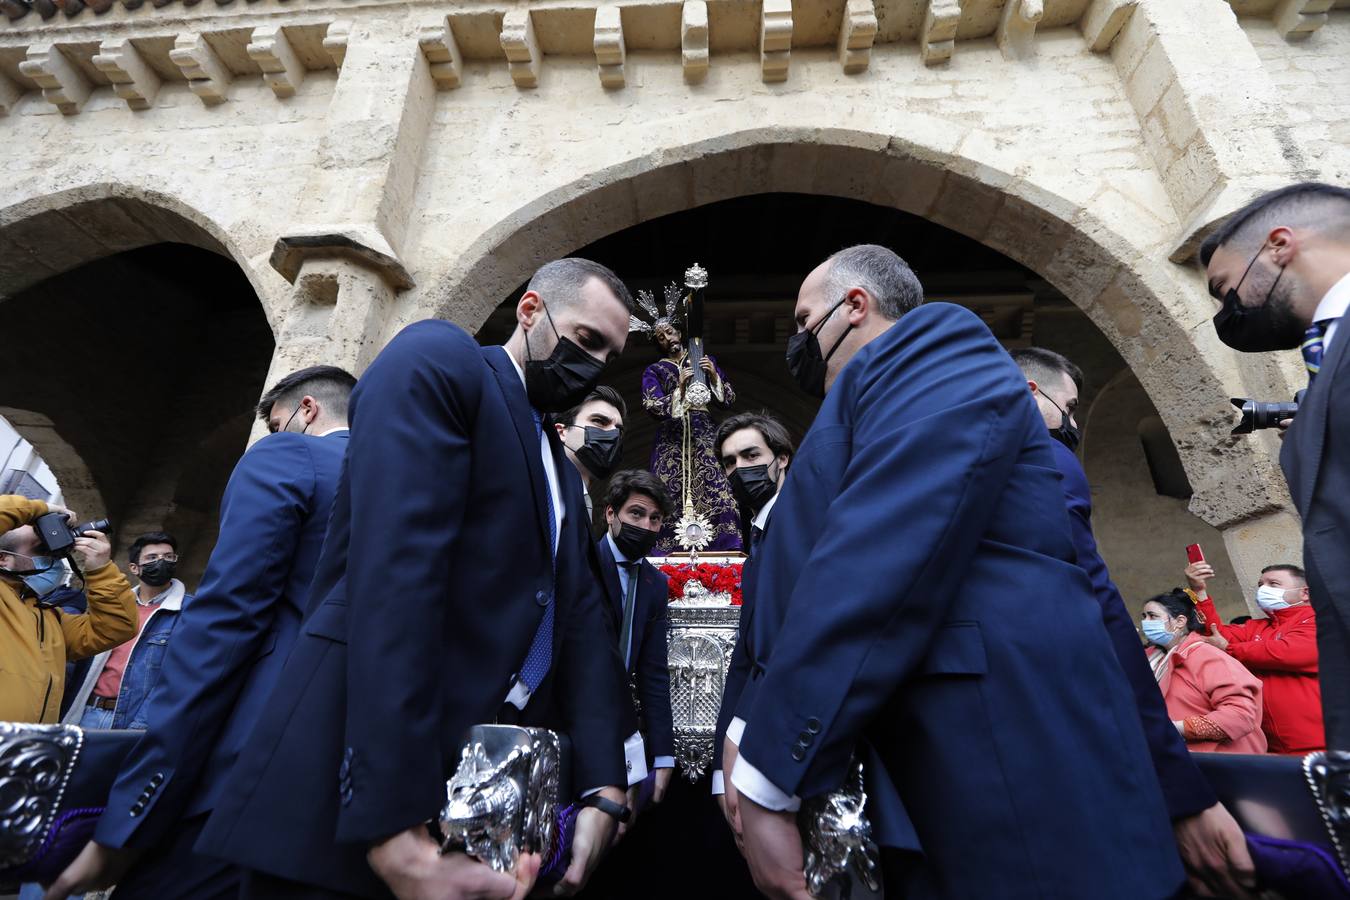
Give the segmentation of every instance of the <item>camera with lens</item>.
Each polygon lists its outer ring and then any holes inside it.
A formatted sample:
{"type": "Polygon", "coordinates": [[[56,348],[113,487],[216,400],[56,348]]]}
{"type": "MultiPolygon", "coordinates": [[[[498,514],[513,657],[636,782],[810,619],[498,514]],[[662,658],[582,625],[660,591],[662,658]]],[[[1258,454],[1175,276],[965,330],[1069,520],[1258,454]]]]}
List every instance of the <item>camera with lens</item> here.
{"type": "Polygon", "coordinates": [[[1255,430],[1278,427],[1279,423],[1296,415],[1304,392],[1300,391],[1291,403],[1274,403],[1257,401],[1250,398],[1231,398],[1231,403],[1240,410],[1241,418],[1230,434],[1234,435],[1251,433],[1255,430]]]}
{"type": "Polygon", "coordinates": [[[106,533],[111,530],[111,522],[107,519],[96,520],[74,526],[68,525],[65,513],[51,512],[38,518],[33,522],[33,526],[38,535],[44,555],[56,557],[69,557],[73,550],[76,539],[91,531],[106,533]]]}

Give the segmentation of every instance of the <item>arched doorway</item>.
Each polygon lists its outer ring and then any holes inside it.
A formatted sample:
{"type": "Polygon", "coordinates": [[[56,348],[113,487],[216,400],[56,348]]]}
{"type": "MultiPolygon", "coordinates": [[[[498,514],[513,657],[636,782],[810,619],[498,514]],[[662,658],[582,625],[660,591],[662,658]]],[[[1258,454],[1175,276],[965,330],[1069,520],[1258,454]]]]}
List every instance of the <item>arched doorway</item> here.
{"type": "MultiPolygon", "coordinates": [[[[799,193],[767,193],[718,201],[643,222],[572,250],[569,254],[595,259],[617,270],[634,290],[651,289],[659,298],[663,283],[677,279],[687,266],[697,261],[711,273],[705,313],[707,345],[737,389],[736,411],[766,408],[783,420],[798,439],[809,426],[819,405],[796,388],[786,370],[784,352],[797,290],[807,270],[841,247],[866,241],[890,246],[909,261],[924,284],[928,299],[956,302],[975,310],[1008,349],[1034,345],[1052,348],[1074,359],[1085,370],[1084,410],[1126,375],[1137,389],[1130,410],[1161,425],[1162,420],[1119,353],[1086,314],[1038,274],[984,244],[921,217],[861,200],[799,193]]],[[[1191,489],[1178,463],[1186,498],[1161,495],[1168,487],[1137,476],[1144,454],[1139,437],[1131,433],[1118,458],[1086,456],[1089,479],[1111,502],[1097,514],[1104,555],[1130,577],[1121,585],[1132,602],[1178,583],[1186,544],[1200,540],[1222,574],[1221,587],[1236,585],[1218,532],[1185,509],[1191,489]],[[1161,524],[1155,520],[1147,542],[1137,541],[1136,509],[1157,506],[1166,512],[1161,524]],[[1176,565],[1168,568],[1159,562],[1161,546],[1170,546],[1176,565]],[[1115,502],[1126,493],[1140,497],[1135,507],[1115,502]]],[[[606,382],[621,390],[629,406],[624,465],[646,467],[655,423],[640,407],[640,381],[643,370],[658,354],[644,336],[634,334],[621,360],[606,374],[606,382]]],[[[514,302],[525,288],[523,283],[508,294],[478,332],[482,343],[501,342],[514,327],[514,302]]],[[[1088,433],[1090,447],[1122,442],[1103,411],[1100,440],[1092,427],[1088,433]]],[[[1113,400],[1094,405],[1092,409],[1125,408],[1113,400]]],[[[1240,590],[1219,592],[1241,605],[1240,590]]]]}
{"type": "Polygon", "coordinates": [[[12,209],[0,211],[0,248],[0,304],[11,339],[0,365],[7,403],[28,413],[13,423],[44,455],[61,481],[68,503],[83,516],[112,518],[117,564],[123,565],[125,548],[141,532],[166,529],[180,540],[180,576],[194,588],[214,542],[221,490],[249,435],[252,405],[262,390],[273,347],[272,332],[249,278],[216,238],[189,218],[139,200],[107,196],[70,205],[46,203],[43,210],[16,220],[12,209]],[[51,456],[44,445],[59,442],[83,470],[72,479],[62,473],[64,455],[51,456]]]}

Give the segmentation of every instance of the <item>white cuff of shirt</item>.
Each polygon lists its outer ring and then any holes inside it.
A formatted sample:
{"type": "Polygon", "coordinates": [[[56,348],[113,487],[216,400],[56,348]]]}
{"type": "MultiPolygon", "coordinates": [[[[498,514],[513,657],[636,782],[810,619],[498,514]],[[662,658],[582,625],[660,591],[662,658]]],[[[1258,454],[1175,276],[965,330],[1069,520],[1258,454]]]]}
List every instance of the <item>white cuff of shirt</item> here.
{"type": "Polygon", "coordinates": [[[761,806],[774,811],[797,811],[801,804],[800,798],[789,795],[774,785],[743,756],[738,756],[731,774],[732,782],[739,792],[761,806]]]}
{"type": "Polygon", "coordinates": [[[658,756],[654,758],[652,769],[673,769],[675,766],[675,760],[673,756],[658,756]]]}
{"type": "Polygon", "coordinates": [[[722,769],[713,771],[711,779],[712,784],[711,793],[714,795],[721,795],[725,794],[725,790],[724,773],[722,769]]]}
{"type": "Polygon", "coordinates": [[[630,787],[643,781],[647,776],[647,769],[644,740],[639,732],[635,732],[625,740],[624,749],[628,783],[630,787]]]}
{"type": "Polygon", "coordinates": [[[726,736],[733,744],[739,747],[745,727],[745,721],[738,717],[733,717],[727,729],[726,736]]]}

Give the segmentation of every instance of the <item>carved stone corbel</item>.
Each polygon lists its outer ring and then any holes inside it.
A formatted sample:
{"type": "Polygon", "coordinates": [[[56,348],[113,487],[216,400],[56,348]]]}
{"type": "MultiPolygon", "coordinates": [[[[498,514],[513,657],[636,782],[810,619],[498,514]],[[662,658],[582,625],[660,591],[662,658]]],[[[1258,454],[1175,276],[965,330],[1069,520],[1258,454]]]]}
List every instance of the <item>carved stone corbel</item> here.
{"type": "Polygon", "coordinates": [[[25,60],[21,62],[19,68],[21,73],[36,82],[43,92],[44,98],[55,106],[63,115],[73,115],[79,112],[92,90],[90,82],[60,50],[56,44],[46,43],[30,46],[25,60]]]}
{"type": "Polygon", "coordinates": [[[683,72],[686,83],[698,83],[706,77],[710,65],[709,50],[709,26],[706,0],[687,0],[683,3],[681,26],[681,43],[683,72]]]}
{"type": "Polygon", "coordinates": [[[202,34],[183,33],[177,36],[174,47],[170,52],[170,58],[188,81],[190,89],[209,107],[225,102],[232,75],[202,34]]]}
{"type": "Polygon", "coordinates": [[[246,49],[247,54],[258,64],[264,74],[264,80],[278,98],[288,98],[295,95],[305,76],[305,70],[281,25],[269,25],[255,28],[246,49]]]}
{"type": "Polygon", "coordinates": [[[1035,30],[1044,14],[1044,0],[1007,0],[1002,10],[996,34],[997,43],[1006,59],[1026,58],[1035,55],[1035,30]]]}
{"type": "Polygon", "coordinates": [[[517,9],[508,10],[504,15],[500,42],[508,62],[508,68],[515,84],[520,88],[535,88],[538,84],[542,53],[539,47],[533,21],[528,9],[517,9]]]}
{"type": "Polygon", "coordinates": [[[761,31],[761,58],[762,80],[767,83],[785,81],[788,76],[793,28],[793,21],[791,0],[763,0],[761,31]]]}
{"type": "Polygon", "coordinates": [[[878,30],[878,23],[875,10],[874,0],[847,0],[841,25],[837,48],[839,59],[844,72],[849,75],[865,71],[870,63],[870,55],[878,30]]]}
{"type": "Polygon", "coordinates": [[[601,84],[608,89],[622,88],[625,84],[625,70],[626,52],[620,8],[616,5],[607,5],[596,8],[593,45],[598,67],[601,84]]]}
{"type": "Polygon", "coordinates": [[[954,53],[955,39],[961,15],[960,0],[929,0],[921,35],[921,57],[925,65],[932,66],[948,62],[954,53]]]}
{"type": "Polygon", "coordinates": [[[462,55],[449,24],[448,18],[443,17],[436,22],[425,26],[419,34],[419,46],[429,66],[431,76],[438,90],[448,90],[461,86],[463,67],[462,55]]]}
{"type": "Polygon", "coordinates": [[[119,37],[103,41],[99,49],[99,53],[92,58],[93,65],[108,76],[113,85],[114,91],[133,110],[151,109],[161,84],[160,78],[146,62],[129,38],[119,37]]]}

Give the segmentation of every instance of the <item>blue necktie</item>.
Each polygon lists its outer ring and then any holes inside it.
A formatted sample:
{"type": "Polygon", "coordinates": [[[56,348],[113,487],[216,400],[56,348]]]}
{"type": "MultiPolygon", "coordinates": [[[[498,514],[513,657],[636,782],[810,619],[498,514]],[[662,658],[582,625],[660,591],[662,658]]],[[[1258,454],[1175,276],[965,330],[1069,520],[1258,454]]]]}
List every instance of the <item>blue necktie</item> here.
{"type": "MultiPolygon", "coordinates": [[[[556,562],[556,545],[554,536],[556,529],[556,515],[553,503],[552,491],[549,487],[546,474],[544,486],[548,513],[548,538],[554,578],[550,586],[549,600],[532,641],[520,673],[520,679],[533,693],[542,681],[550,668],[553,638],[553,629],[555,614],[556,562]]],[[[543,438],[543,422],[541,414],[532,410],[537,437],[543,438]]]]}
{"type": "Polygon", "coordinates": [[[1331,320],[1326,320],[1313,323],[1305,333],[1305,340],[1300,347],[1309,375],[1309,385],[1313,382],[1320,369],[1324,351],[1324,338],[1327,328],[1331,320]]]}

